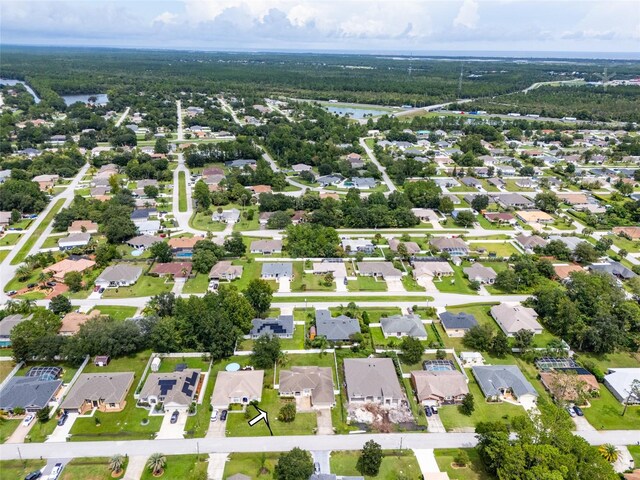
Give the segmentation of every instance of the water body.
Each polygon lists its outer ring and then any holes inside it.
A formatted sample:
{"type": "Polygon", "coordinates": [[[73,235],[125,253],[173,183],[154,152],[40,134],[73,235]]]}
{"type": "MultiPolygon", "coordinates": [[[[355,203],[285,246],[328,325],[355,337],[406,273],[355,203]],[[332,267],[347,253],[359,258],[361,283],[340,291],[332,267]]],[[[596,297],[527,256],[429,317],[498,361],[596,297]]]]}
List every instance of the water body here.
{"type": "Polygon", "coordinates": [[[369,117],[374,117],[379,116],[390,113],[389,111],[383,110],[360,108],[343,107],[335,106],[325,106],[324,108],[329,112],[337,114],[341,116],[346,116],[347,114],[352,118],[357,119],[361,119],[369,117]]]}
{"type": "Polygon", "coordinates": [[[24,85],[24,86],[29,93],[31,93],[34,98],[35,103],[40,103],[40,99],[32,88],[27,84],[23,81],[15,79],[8,79],[0,78],[0,85],[8,85],[10,86],[20,84],[24,85]]]}
{"type": "Polygon", "coordinates": [[[96,97],[97,100],[93,103],[96,105],[106,105],[108,102],[108,94],[98,93],[100,94],[84,94],[66,95],[62,96],[63,99],[66,105],[70,105],[77,102],[88,103],[89,101],[89,97],[96,97]]]}

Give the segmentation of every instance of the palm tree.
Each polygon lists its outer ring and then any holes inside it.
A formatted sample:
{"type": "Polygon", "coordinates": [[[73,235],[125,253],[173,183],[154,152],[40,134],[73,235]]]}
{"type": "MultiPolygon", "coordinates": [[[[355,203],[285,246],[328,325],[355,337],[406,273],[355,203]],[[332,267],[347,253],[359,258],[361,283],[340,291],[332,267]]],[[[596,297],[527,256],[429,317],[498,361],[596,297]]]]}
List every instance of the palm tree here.
{"type": "Polygon", "coordinates": [[[614,463],[618,460],[619,453],[618,449],[613,445],[608,443],[600,446],[599,449],[600,454],[610,463],[614,463]]]}
{"type": "Polygon", "coordinates": [[[147,461],[147,468],[152,471],[153,475],[158,476],[162,473],[166,464],[166,458],[163,454],[159,453],[153,453],[147,461]]]}
{"type": "Polygon", "coordinates": [[[20,281],[24,281],[25,280],[30,276],[32,272],[32,268],[31,268],[26,264],[22,264],[21,266],[17,268],[16,273],[17,276],[20,281]]]}
{"type": "Polygon", "coordinates": [[[119,454],[115,454],[110,458],[109,463],[109,468],[111,472],[115,475],[119,475],[123,468],[124,464],[124,458],[123,456],[119,454]]]}

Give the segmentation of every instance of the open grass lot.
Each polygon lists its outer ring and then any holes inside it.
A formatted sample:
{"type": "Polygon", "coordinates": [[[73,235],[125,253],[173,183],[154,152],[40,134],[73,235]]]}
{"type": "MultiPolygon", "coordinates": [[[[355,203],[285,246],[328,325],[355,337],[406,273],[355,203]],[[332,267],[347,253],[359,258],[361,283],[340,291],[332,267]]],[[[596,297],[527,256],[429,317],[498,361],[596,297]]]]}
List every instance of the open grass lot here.
{"type": "MultiPolygon", "coordinates": [[[[414,479],[421,478],[421,472],[415,456],[411,450],[393,451],[383,451],[383,458],[378,475],[374,477],[365,476],[364,479],[389,480],[395,480],[401,475],[405,478],[414,479]]],[[[357,462],[360,455],[360,451],[341,451],[332,453],[330,458],[331,472],[338,475],[351,476],[362,476],[357,468],[357,462]]]]}
{"type": "Polygon", "coordinates": [[[374,292],[381,291],[387,291],[387,285],[385,281],[381,280],[377,281],[374,277],[362,276],[358,276],[356,280],[349,280],[347,285],[348,291],[353,292],[357,292],[370,291],[374,292]]]}
{"type": "Polygon", "coordinates": [[[495,403],[489,403],[484,400],[484,396],[470,371],[469,372],[469,391],[473,394],[475,402],[475,410],[471,416],[467,416],[461,413],[456,405],[445,406],[439,407],[439,412],[440,418],[447,431],[456,431],[460,429],[473,429],[478,422],[489,421],[497,421],[501,420],[508,422],[510,418],[521,415],[527,414],[522,407],[503,402],[495,403]]]}
{"type": "Polygon", "coordinates": [[[64,238],[68,235],[64,234],[61,234],[63,235],[54,235],[47,237],[42,245],[41,249],[53,248],[57,248],[59,240],[64,238]]]}
{"type": "Polygon", "coordinates": [[[99,310],[101,314],[110,316],[116,320],[122,321],[135,315],[137,308],[128,306],[116,306],[98,305],[93,309],[99,310]]]}
{"type": "Polygon", "coordinates": [[[236,474],[243,474],[253,479],[268,480],[273,479],[273,473],[280,454],[272,452],[266,453],[234,453],[230,454],[224,470],[224,474],[223,478],[228,478],[236,474]]]}
{"type": "Polygon", "coordinates": [[[186,177],[185,172],[182,171],[178,173],[179,198],[179,212],[186,212],[188,207],[187,204],[187,193],[186,188],[187,190],[186,177]]]}
{"type": "Polygon", "coordinates": [[[17,233],[10,233],[5,235],[0,238],[0,246],[10,246],[14,245],[20,240],[21,234],[17,233]]]}
{"type": "Polygon", "coordinates": [[[36,470],[42,469],[46,464],[45,460],[5,460],[0,462],[0,476],[4,479],[10,480],[17,479],[23,479],[28,474],[36,470]]]}
{"type": "Polygon", "coordinates": [[[182,293],[187,294],[206,293],[208,288],[209,282],[208,275],[199,273],[197,273],[196,276],[188,279],[183,288],[182,293]]]}
{"type": "Polygon", "coordinates": [[[22,420],[18,419],[8,419],[0,418],[0,444],[5,442],[8,439],[18,426],[22,420]]]}
{"type": "MultiPolygon", "coordinates": [[[[0,364],[0,382],[4,380],[9,374],[11,372],[15,365],[13,361],[1,361],[0,364]]],[[[9,356],[6,352],[0,350],[0,354],[4,355],[9,356]]]]}
{"type": "MultiPolygon", "coordinates": [[[[208,455],[168,455],[166,458],[166,464],[164,472],[161,478],[168,480],[193,480],[206,478],[207,464],[208,455]]],[[[140,480],[153,480],[159,477],[154,477],[151,471],[145,468],[140,480]]]]}
{"type": "Polygon", "coordinates": [[[60,198],[53,206],[46,216],[23,245],[11,262],[12,265],[16,265],[24,261],[29,252],[37,240],[41,236],[55,216],[61,208],[65,200],[60,198]]]}
{"type": "MultiPolygon", "coordinates": [[[[347,294],[341,294],[313,295],[308,297],[309,308],[313,308],[314,302],[344,302],[345,305],[355,300],[359,303],[362,302],[378,302],[382,299],[387,302],[415,302],[433,301],[433,297],[427,295],[418,297],[398,294],[399,295],[391,295],[377,296],[372,291],[371,295],[365,296],[360,296],[355,299],[347,294]]],[[[290,297],[285,294],[281,296],[277,294],[274,297],[274,303],[286,302],[301,303],[301,297],[290,297]]]]}
{"type": "Polygon", "coordinates": [[[235,260],[231,263],[234,265],[239,265],[243,266],[243,272],[242,277],[232,282],[240,291],[246,289],[250,281],[255,279],[259,279],[261,274],[263,262],[257,262],[252,260],[246,261],[239,260],[235,260]]]}
{"type": "Polygon", "coordinates": [[[246,231],[254,231],[260,229],[259,218],[259,214],[254,207],[254,212],[252,220],[248,220],[241,214],[240,220],[236,223],[235,223],[233,227],[233,231],[237,231],[241,232],[246,231]]]}
{"type": "Polygon", "coordinates": [[[637,368],[640,363],[640,352],[618,352],[614,353],[599,355],[584,353],[579,353],[576,358],[579,360],[588,360],[595,363],[603,373],[606,373],[608,369],[617,367],[622,368],[637,368]]]}
{"type": "MultiPolygon", "coordinates": [[[[638,252],[640,251],[640,240],[630,240],[626,238],[616,235],[609,235],[605,237],[612,240],[614,245],[622,249],[624,249],[631,253],[638,252]]],[[[0,245],[2,245],[1,240],[0,245]]]]}
{"type": "Polygon", "coordinates": [[[122,287],[110,289],[106,289],[103,294],[103,298],[120,298],[153,296],[162,293],[171,291],[173,287],[173,282],[167,282],[165,278],[147,276],[143,275],[132,287],[122,287]]]}
{"type": "Polygon", "coordinates": [[[204,212],[198,212],[194,214],[191,218],[189,222],[190,226],[196,229],[206,231],[223,231],[227,225],[224,223],[212,220],[212,214],[209,210],[204,212]]]}
{"type": "Polygon", "coordinates": [[[2,262],[8,255],[10,251],[11,250],[0,250],[0,262],[2,262]]]}
{"type": "Polygon", "coordinates": [[[304,273],[304,266],[302,262],[293,262],[293,269],[294,277],[291,283],[291,289],[293,292],[312,291],[336,291],[335,279],[330,285],[325,284],[324,275],[319,275],[311,273],[304,273]]]}
{"type": "Polygon", "coordinates": [[[441,471],[448,473],[450,479],[455,480],[491,480],[495,477],[486,472],[483,462],[482,462],[476,449],[465,449],[469,457],[470,464],[462,468],[452,466],[453,460],[459,449],[436,449],[434,453],[436,460],[441,471]]]}
{"type": "Polygon", "coordinates": [[[501,243],[477,242],[470,242],[469,247],[475,250],[480,249],[484,249],[488,253],[495,253],[499,257],[509,257],[513,254],[519,253],[517,249],[513,245],[507,241],[501,243]]]}
{"type": "Polygon", "coordinates": [[[440,292],[447,293],[473,294],[477,294],[477,292],[471,289],[468,282],[463,273],[462,268],[454,265],[452,267],[454,271],[454,275],[452,276],[444,277],[440,280],[432,282],[440,292]]]}
{"type": "Polygon", "coordinates": [[[60,476],[60,480],[109,480],[115,478],[120,478],[123,476],[116,477],[112,477],[111,472],[108,467],[109,463],[109,458],[105,457],[91,457],[87,458],[75,458],[68,463],[60,476]]]}
{"type": "Polygon", "coordinates": [[[640,430],[640,406],[629,406],[624,417],[622,414],[624,407],[603,384],[601,385],[599,398],[590,399],[591,405],[583,409],[585,416],[593,427],[599,430],[640,430]]]}

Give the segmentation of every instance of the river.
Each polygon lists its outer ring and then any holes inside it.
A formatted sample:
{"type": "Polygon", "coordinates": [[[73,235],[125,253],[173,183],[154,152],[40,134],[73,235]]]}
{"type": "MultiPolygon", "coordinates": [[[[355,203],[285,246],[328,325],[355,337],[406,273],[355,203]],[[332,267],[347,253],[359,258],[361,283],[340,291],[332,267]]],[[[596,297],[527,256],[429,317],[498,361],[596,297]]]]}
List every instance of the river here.
{"type": "MultiPolygon", "coordinates": [[[[63,95],[61,96],[67,106],[77,102],[88,103],[89,97],[96,97],[95,105],[106,105],[108,102],[108,95],[103,93],[98,93],[94,94],[85,94],[63,95]]],[[[19,83],[25,86],[26,90],[31,93],[34,98],[35,103],[40,103],[41,100],[30,86],[23,81],[15,79],[8,79],[0,78],[0,85],[15,85],[19,83]]]]}
{"type": "Polygon", "coordinates": [[[16,85],[19,83],[23,85],[29,93],[31,93],[34,98],[35,103],[40,103],[40,99],[32,88],[27,84],[23,81],[14,79],[8,79],[0,78],[0,85],[16,85]]]}

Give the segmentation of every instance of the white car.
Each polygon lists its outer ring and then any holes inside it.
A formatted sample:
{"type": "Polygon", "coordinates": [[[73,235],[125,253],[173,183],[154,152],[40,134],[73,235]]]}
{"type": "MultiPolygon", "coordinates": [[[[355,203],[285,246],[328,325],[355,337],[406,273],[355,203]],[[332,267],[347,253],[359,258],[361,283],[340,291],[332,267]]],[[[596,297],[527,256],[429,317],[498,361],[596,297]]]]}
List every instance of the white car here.
{"type": "Polygon", "coordinates": [[[35,417],[35,415],[33,414],[29,414],[23,419],[22,424],[25,426],[27,426],[32,422],[35,417]]]}
{"type": "Polygon", "coordinates": [[[217,421],[218,417],[219,410],[218,409],[214,409],[212,413],[211,420],[211,422],[213,422],[217,421]]]}
{"type": "Polygon", "coordinates": [[[61,463],[57,463],[52,470],[52,471],[49,475],[48,480],[57,480],[58,477],[62,471],[63,467],[61,463]]]}

